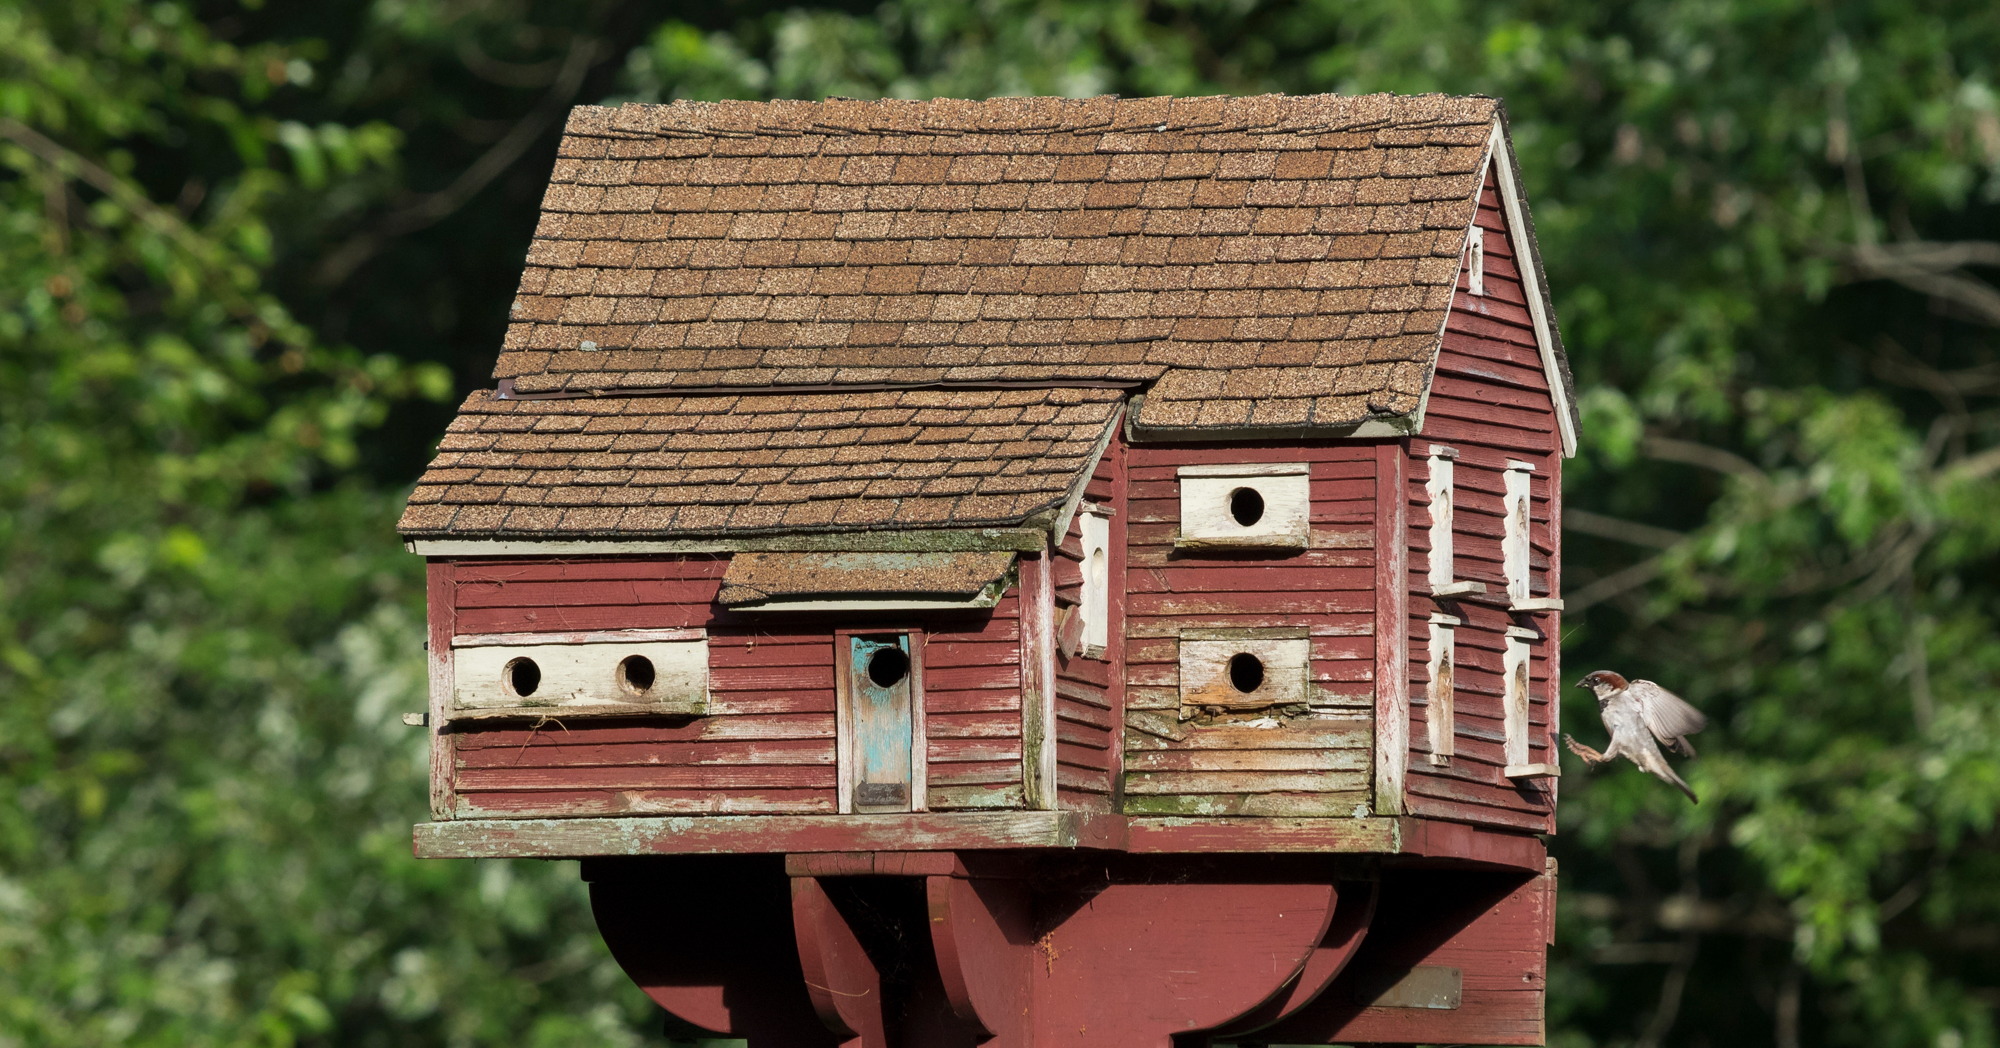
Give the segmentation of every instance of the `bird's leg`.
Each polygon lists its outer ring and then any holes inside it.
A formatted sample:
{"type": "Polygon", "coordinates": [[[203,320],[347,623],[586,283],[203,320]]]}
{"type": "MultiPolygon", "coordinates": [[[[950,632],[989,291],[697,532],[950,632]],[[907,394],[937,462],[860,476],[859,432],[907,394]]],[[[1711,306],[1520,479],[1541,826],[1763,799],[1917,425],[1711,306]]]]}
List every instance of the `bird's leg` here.
{"type": "Polygon", "coordinates": [[[1566,746],[1569,750],[1590,765],[1597,765],[1610,761],[1610,757],[1590,747],[1576,742],[1572,736],[1565,734],[1563,738],[1566,746]]]}

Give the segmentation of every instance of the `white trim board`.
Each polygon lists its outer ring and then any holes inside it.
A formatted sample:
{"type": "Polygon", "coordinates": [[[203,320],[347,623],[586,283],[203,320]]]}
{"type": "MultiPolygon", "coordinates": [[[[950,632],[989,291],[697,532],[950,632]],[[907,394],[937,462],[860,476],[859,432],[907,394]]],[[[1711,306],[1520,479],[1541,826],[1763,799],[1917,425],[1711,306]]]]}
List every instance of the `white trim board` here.
{"type": "Polygon", "coordinates": [[[584,540],[507,538],[503,539],[406,539],[405,546],[409,552],[426,557],[643,555],[753,551],[802,552],[923,552],[1038,551],[1045,548],[1046,534],[1040,528],[1020,528],[908,531],[807,532],[735,538],[584,540]]]}
{"type": "Polygon", "coordinates": [[[1119,404],[1115,415],[1098,440],[1083,470],[1049,530],[1051,548],[1060,545],[1066,536],[1072,520],[1082,501],[1085,491],[1110,444],[1124,422],[1124,417],[1129,405],[1129,400],[1119,404]]]}
{"type": "Polygon", "coordinates": [[[991,608],[997,605],[999,596],[998,587],[990,587],[982,596],[964,600],[898,599],[833,599],[777,600],[763,603],[727,606],[726,610],[742,614],[757,613],[849,611],[894,611],[898,610],[941,611],[991,608]]]}

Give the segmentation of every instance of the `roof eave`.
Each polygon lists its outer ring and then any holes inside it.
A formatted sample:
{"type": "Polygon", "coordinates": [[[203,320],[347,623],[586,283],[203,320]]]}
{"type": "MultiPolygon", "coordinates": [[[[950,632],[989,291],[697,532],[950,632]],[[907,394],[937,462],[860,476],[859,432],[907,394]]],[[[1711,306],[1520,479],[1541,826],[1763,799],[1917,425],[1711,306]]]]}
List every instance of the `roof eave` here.
{"type": "Polygon", "coordinates": [[[1356,441],[1398,439],[1419,432],[1422,424],[1421,413],[1379,416],[1336,425],[1280,426],[1237,425],[1179,426],[1148,425],[1137,421],[1141,412],[1137,404],[1128,412],[1127,439],[1133,443],[1221,442],[1226,443],[1284,440],[1313,441],[1356,441]]]}
{"type": "Polygon", "coordinates": [[[860,529],[695,535],[541,534],[403,534],[408,551],[428,557],[662,555],[753,551],[912,552],[1042,551],[1048,546],[1046,529],[1012,526],[970,526],[958,528],[877,530],[860,529]]]}

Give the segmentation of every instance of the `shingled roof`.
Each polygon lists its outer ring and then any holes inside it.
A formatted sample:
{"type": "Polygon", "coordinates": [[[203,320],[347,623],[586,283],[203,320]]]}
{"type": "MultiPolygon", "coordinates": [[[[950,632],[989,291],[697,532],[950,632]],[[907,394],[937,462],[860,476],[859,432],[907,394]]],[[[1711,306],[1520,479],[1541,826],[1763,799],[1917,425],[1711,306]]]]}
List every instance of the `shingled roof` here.
{"type": "Polygon", "coordinates": [[[1017,390],[913,390],[846,393],[619,397],[539,401],[497,400],[491,391],[476,391],[466,400],[410,501],[398,529],[407,537],[505,537],[572,538],[746,534],[824,530],[958,528],[1014,525],[1059,508],[1107,442],[1124,396],[1117,390],[1060,388],[1017,390]]]}
{"type": "Polygon", "coordinates": [[[1306,97],[673,103],[573,110],[495,374],[517,393],[934,382],[1119,380],[1151,386],[1137,422],[1167,428],[1270,426],[1332,430],[1416,410],[1438,342],[1473,213],[1498,104],[1488,97],[1306,97]]]}
{"type": "Polygon", "coordinates": [[[1501,115],[1490,97],[1255,97],[675,103],[572,110],[494,376],[500,389],[470,397],[400,525],[413,537],[631,537],[1020,524],[1065,502],[1131,392],[1134,433],[1156,437],[1381,435],[1406,430],[1423,402],[1501,115]]]}

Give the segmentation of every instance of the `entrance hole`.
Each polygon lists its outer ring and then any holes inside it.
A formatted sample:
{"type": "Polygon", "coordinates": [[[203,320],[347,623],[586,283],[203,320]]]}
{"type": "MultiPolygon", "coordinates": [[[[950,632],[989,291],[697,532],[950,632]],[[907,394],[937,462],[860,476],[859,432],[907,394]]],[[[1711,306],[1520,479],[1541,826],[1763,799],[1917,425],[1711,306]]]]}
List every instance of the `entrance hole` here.
{"type": "Polygon", "coordinates": [[[1252,526],[1260,521],[1265,511],[1265,502],[1260,493],[1254,489],[1246,487],[1234,490],[1230,496],[1230,510],[1232,518],[1240,525],[1246,527],[1252,526]]]}
{"type": "Polygon", "coordinates": [[[903,680],[910,668],[909,658],[897,647],[883,647],[877,649],[869,659],[868,674],[872,682],[878,687],[889,688],[903,680]]]}
{"type": "Polygon", "coordinates": [[[656,679],[655,667],[649,658],[641,655],[633,655],[625,658],[617,665],[617,681],[625,691],[636,694],[643,694],[652,687],[656,679]]]}
{"type": "Polygon", "coordinates": [[[525,697],[532,696],[539,686],[541,679],[541,671],[533,659],[520,656],[507,663],[503,671],[504,678],[508,688],[517,697],[525,697]]]}
{"type": "Polygon", "coordinates": [[[1239,653],[1232,657],[1229,664],[1229,676],[1232,684],[1238,691],[1246,694],[1254,692],[1260,687],[1264,680],[1265,670],[1263,663],[1256,656],[1246,653],[1239,653]]]}

